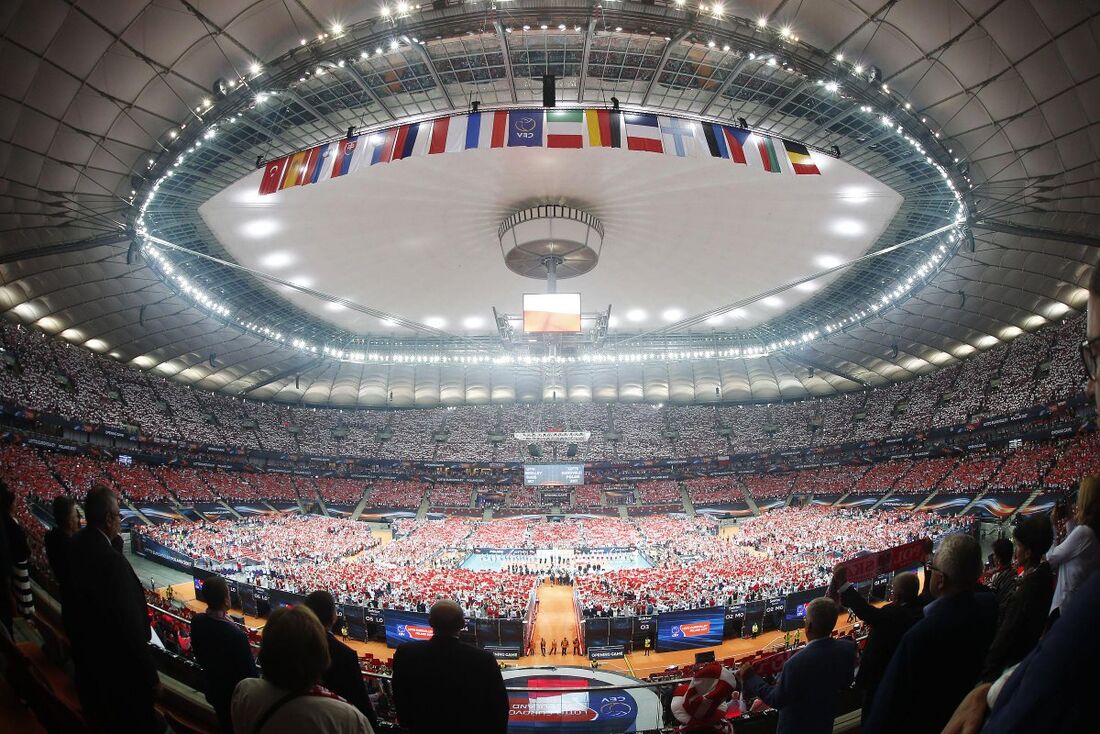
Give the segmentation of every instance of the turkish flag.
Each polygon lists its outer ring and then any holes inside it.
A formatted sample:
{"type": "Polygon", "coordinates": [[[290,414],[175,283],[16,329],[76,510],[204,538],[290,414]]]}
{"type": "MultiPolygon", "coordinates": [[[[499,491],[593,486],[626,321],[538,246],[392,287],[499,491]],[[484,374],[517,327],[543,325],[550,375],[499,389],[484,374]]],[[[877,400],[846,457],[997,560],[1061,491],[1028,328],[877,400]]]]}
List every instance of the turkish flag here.
{"type": "Polygon", "coordinates": [[[281,181],[287,165],[288,157],[284,156],[267,164],[259,189],[259,194],[262,195],[273,193],[279,190],[279,185],[281,181]]]}

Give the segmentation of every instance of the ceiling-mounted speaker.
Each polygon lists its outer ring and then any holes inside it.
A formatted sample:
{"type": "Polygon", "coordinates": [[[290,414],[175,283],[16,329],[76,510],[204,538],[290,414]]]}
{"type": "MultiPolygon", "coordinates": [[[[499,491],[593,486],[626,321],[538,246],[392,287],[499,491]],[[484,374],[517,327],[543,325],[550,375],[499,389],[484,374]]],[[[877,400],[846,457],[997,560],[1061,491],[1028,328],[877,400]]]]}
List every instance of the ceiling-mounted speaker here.
{"type": "Polygon", "coordinates": [[[543,75],[543,106],[548,108],[556,106],[556,76],[551,74],[543,75]]]}
{"type": "Polygon", "coordinates": [[[527,449],[530,456],[537,458],[542,456],[542,451],[540,447],[536,444],[532,443],[527,446],[527,449]]]}
{"type": "Polygon", "coordinates": [[[566,456],[570,458],[574,458],[577,454],[578,450],[578,445],[575,443],[569,443],[567,449],[566,456]]]}

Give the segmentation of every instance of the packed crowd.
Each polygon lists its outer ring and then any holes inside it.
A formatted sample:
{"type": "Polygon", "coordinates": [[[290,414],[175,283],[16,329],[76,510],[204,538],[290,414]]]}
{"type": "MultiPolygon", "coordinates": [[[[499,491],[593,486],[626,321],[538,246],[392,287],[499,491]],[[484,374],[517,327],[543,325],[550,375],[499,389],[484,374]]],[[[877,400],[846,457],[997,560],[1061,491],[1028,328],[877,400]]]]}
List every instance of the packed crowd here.
{"type": "Polygon", "coordinates": [[[835,398],[772,405],[654,406],[620,403],[608,405],[563,403],[422,409],[404,411],[316,409],[267,404],[208,393],[128,367],[24,327],[0,324],[0,343],[15,359],[14,367],[0,367],[0,396],[17,404],[79,420],[139,429],[147,436],[221,446],[332,456],[342,455],[411,460],[448,459],[523,460],[527,444],[513,439],[514,432],[552,428],[591,431],[591,441],[579,443],[577,460],[695,456],[821,446],[906,434],[940,425],[957,425],[984,415],[998,415],[1078,394],[1082,383],[1081,367],[1074,355],[1083,320],[1075,316],[1058,325],[1025,335],[954,365],[908,381],[835,398]],[[490,433],[506,436],[502,444],[488,441],[490,433]]]}

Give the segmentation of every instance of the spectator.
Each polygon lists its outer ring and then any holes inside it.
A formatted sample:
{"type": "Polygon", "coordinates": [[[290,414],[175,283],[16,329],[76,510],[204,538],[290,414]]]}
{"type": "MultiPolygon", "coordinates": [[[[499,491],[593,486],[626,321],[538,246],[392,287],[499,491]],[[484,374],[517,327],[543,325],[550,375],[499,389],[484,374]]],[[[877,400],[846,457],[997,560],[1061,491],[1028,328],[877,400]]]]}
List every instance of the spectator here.
{"type": "Polygon", "coordinates": [[[996,599],[991,593],[977,591],[982,565],[979,545],[975,539],[962,533],[946,536],[934,557],[931,566],[930,587],[935,600],[925,607],[924,617],[904,635],[886,670],[862,729],[867,734],[887,733],[894,734],[938,732],[945,726],[956,707],[977,681],[994,635],[997,617],[996,599]]]}
{"type": "Polygon", "coordinates": [[[830,636],[837,620],[837,606],[831,599],[819,598],[808,603],[805,620],[807,645],[786,662],[776,684],[769,685],[753,671],[751,664],[745,664],[739,671],[746,694],[757,697],[780,711],[777,734],[827,734],[833,731],[835,712],[839,693],[851,684],[855,666],[856,654],[855,643],[850,639],[835,639],[830,636]]]}
{"type": "Polygon", "coordinates": [[[227,613],[230,607],[230,594],[226,580],[217,576],[211,576],[204,581],[202,590],[207,604],[206,612],[192,618],[190,644],[197,662],[202,666],[205,683],[204,694],[217,715],[220,731],[224,734],[232,734],[231,711],[231,701],[235,687],[242,679],[258,677],[258,673],[246,633],[228,618],[227,613]]]}
{"type": "Polygon", "coordinates": [[[55,497],[52,504],[52,512],[55,523],[55,527],[51,529],[45,534],[44,541],[47,558],[51,570],[60,587],[64,590],[68,577],[68,549],[73,537],[78,530],[80,522],[75,502],[71,496],[62,494],[55,497]]]}
{"type": "Polygon", "coordinates": [[[1041,560],[1053,541],[1053,532],[1048,518],[1040,515],[1024,519],[1013,529],[1014,549],[1014,566],[1023,566],[1024,570],[1012,593],[1001,608],[1001,619],[982,674],[982,680],[993,682],[1004,669],[1021,661],[1038,641],[1046,623],[1054,588],[1054,575],[1048,563],[1041,560]]]}
{"type": "MultiPolygon", "coordinates": [[[[7,538],[7,547],[10,558],[9,565],[11,576],[10,588],[15,597],[20,615],[29,620],[33,619],[35,609],[30,584],[30,560],[31,552],[26,533],[14,516],[15,496],[0,479],[0,520],[4,525],[7,538]]],[[[0,589],[0,593],[7,594],[7,587],[0,589]]]]}
{"type": "Polygon", "coordinates": [[[434,635],[428,642],[407,642],[398,647],[393,657],[393,688],[399,723],[415,734],[436,734],[457,729],[484,734],[505,734],[508,723],[508,700],[500,670],[492,654],[460,642],[458,636],[465,623],[463,612],[455,601],[439,600],[430,608],[429,621],[434,635]]]}
{"type": "Polygon", "coordinates": [[[321,622],[325,629],[331,663],[321,680],[325,687],[345,699],[367,717],[373,728],[378,729],[378,721],[370,702],[357,655],[353,649],[336,639],[332,632],[337,620],[337,611],[334,597],[328,591],[318,590],[306,597],[305,605],[310,608],[321,622]]]}
{"type": "Polygon", "coordinates": [[[6,591],[10,588],[13,572],[10,548],[5,523],[0,522],[0,624],[3,628],[0,634],[13,634],[13,626],[12,595],[6,591]]]}
{"type": "Polygon", "coordinates": [[[114,538],[119,536],[121,521],[118,499],[110,489],[98,484],[88,492],[85,502],[86,527],[73,537],[69,555],[70,581],[63,608],[64,624],[71,643],[77,689],[85,714],[109,732],[162,732],[164,723],[155,712],[154,705],[159,688],[159,680],[148,645],[151,633],[143,590],[129,563],[115,547],[114,538]]]}
{"type": "Polygon", "coordinates": [[[837,565],[831,586],[839,592],[841,602],[871,628],[861,658],[855,685],[862,691],[862,717],[866,717],[870,712],[875,693],[894,653],[904,634],[923,617],[922,607],[918,601],[919,583],[916,574],[909,572],[896,575],[892,584],[892,602],[884,606],[875,607],[868,603],[852,584],[846,583],[846,566],[837,565]]]}
{"type": "Polygon", "coordinates": [[[992,549],[994,568],[989,578],[987,585],[993,592],[997,599],[999,608],[1003,611],[1008,599],[1015,592],[1016,580],[1016,571],[1012,563],[1014,543],[1006,538],[999,538],[994,541],[992,549]]]}
{"type": "MultiPolygon", "coordinates": [[[[1100,528],[1100,477],[1091,476],[1082,479],[1078,492],[1075,513],[1065,521],[1065,537],[1047,553],[1047,560],[1051,567],[1057,571],[1057,581],[1051,605],[1052,614],[1065,607],[1071,600],[1077,588],[1094,572],[1100,568],[1100,544],[1097,533],[1100,528]]],[[[1051,517],[1057,522],[1061,521],[1065,511],[1057,504],[1051,517]]]]}
{"type": "Polygon", "coordinates": [[[324,629],[314,613],[306,606],[300,605],[292,608],[279,608],[271,614],[264,629],[259,658],[263,673],[263,678],[246,678],[238,684],[232,698],[232,722],[235,730],[244,734],[299,734],[305,732],[312,734],[374,734],[371,724],[356,708],[321,686],[320,681],[330,662],[324,629]]]}

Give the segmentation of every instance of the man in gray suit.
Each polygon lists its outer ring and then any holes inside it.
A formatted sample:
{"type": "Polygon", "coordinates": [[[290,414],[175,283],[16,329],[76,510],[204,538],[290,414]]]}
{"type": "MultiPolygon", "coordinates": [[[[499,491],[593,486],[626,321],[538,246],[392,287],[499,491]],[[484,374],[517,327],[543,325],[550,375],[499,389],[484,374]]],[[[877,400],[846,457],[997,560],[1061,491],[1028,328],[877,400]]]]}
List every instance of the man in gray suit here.
{"type": "Polygon", "coordinates": [[[747,664],[739,669],[746,697],[758,697],[770,706],[779,710],[777,734],[828,734],[832,732],[839,693],[852,684],[856,659],[855,642],[849,639],[833,639],[830,635],[837,621],[837,606],[828,598],[817,598],[808,604],[805,620],[807,645],[786,662],[776,684],[770,686],[747,664]]]}

